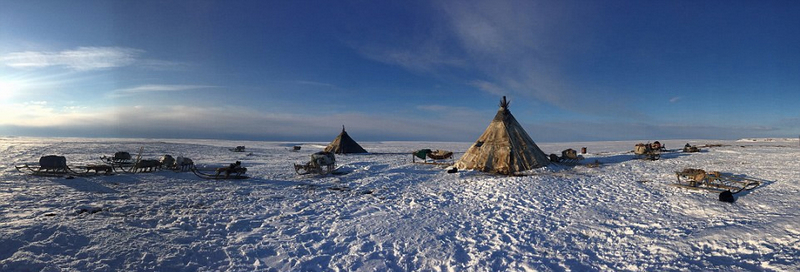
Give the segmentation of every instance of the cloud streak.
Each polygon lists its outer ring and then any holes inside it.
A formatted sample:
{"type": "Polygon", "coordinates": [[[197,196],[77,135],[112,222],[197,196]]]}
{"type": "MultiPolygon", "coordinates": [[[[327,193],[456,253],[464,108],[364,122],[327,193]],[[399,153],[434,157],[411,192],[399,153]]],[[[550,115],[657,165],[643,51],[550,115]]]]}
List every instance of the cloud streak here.
{"type": "Polygon", "coordinates": [[[193,85],[144,85],[136,87],[116,90],[110,93],[108,96],[113,98],[131,96],[144,93],[163,92],[175,92],[188,91],[200,89],[214,88],[217,86],[193,85]]]}
{"type": "Polygon", "coordinates": [[[160,69],[179,66],[182,64],[174,62],[160,60],[142,59],[141,57],[145,52],[144,50],[121,47],[78,47],[77,49],[52,52],[42,51],[41,52],[35,51],[13,52],[0,56],[0,61],[6,66],[17,69],[35,69],[51,67],[61,67],[76,71],[85,71],[109,69],[136,65],[149,68],[160,69]]]}

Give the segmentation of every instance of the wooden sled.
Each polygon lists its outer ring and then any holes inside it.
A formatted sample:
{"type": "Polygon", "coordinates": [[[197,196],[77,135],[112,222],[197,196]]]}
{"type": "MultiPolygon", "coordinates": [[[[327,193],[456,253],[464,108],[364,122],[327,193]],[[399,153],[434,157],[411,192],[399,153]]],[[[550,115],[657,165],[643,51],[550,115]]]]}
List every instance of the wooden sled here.
{"type": "Polygon", "coordinates": [[[148,159],[146,160],[138,160],[134,163],[130,165],[116,165],[112,168],[116,171],[120,171],[126,173],[148,173],[157,171],[161,170],[162,166],[160,160],[154,160],[148,159]]]}
{"type": "Polygon", "coordinates": [[[335,155],[331,152],[322,151],[312,154],[310,159],[308,163],[302,164],[294,164],[294,168],[297,174],[300,175],[312,174],[325,175],[333,173],[335,171],[336,167],[335,155]]]}
{"type": "Polygon", "coordinates": [[[90,176],[103,174],[110,175],[113,169],[107,165],[97,165],[77,166],[76,168],[82,171],[74,171],[67,165],[65,156],[48,155],[40,158],[38,166],[30,166],[27,164],[20,165],[15,167],[18,171],[37,176],[61,177],[64,176],[90,176]]]}
{"type": "Polygon", "coordinates": [[[446,165],[451,165],[455,162],[452,161],[453,152],[445,150],[440,150],[423,149],[412,152],[412,162],[415,163],[425,164],[446,165]],[[417,161],[418,158],[421,161],[417,161]]]}
{"type": "Polygon", "coordinates": [[[730,191],[735,194],[745,190],[751,190],[759,186],[761,182],[757,180],[739,176],[735,176],[714,171],[707,172],[701,169],[686,168],[679,172],[676,172],[677,182],[672,186],[691,189],[698,189],[719,192],[726,191],[730,191]]]}
{"type": "Polygon", "coordinates": [[[111,165],[129,165],[133,163],[134,161],[130,153],[128,152],[123,151],[119,151],[114,154],[114,156],[110,157],[103,156],[101,159],[104,163],[111,165]]]}
{"type": "Polygon", "coordinates": [[[247,179],[250,177],[245,175],[247,168],[241,167],[239,162],[237,161],[238,164],[232,164],[231,166],[225,167],[216,168],[211,172],[203,172],[209,170],[201,170],[193,166],[191,169],[192,172],[199,177],[206,179],[222,180],[231,179],[247,179]]]}
{"type": "Polygon", "coordinates": [[[161,160],[149,159],[141,159],[143,150],[141,146],[135,159],[133,159],[130,153],[122,151],[118,152],[117,151],[113,157],[102,157],[103,160],[112,167],[113,171],[124,173],[147,173],[157,171],[162,169],[162,164],[161,160]]]}

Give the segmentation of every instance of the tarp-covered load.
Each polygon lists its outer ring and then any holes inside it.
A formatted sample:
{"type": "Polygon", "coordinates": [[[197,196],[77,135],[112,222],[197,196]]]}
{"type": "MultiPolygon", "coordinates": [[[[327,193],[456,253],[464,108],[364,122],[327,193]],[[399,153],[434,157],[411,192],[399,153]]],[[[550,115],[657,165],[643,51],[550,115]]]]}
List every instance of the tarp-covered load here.
{"type": "Polygon", "coordinates": [[[509,103],[504,96],[498,112],[485,131],[478,139],[456,163],[455,167],[459,169],[472,169],[485,172],[509,175],[549,165],[548,157],[535,143],[514,117],[508,109],[509,103]]]}
{"type": "Polygon", "coordinates": [[[343,125],[342,132],[323,150],[326,152],[331,152],[336,154],[357,153],[366,153],[368,152],[364,149],[355,141],[348,135],[343,125]]]}

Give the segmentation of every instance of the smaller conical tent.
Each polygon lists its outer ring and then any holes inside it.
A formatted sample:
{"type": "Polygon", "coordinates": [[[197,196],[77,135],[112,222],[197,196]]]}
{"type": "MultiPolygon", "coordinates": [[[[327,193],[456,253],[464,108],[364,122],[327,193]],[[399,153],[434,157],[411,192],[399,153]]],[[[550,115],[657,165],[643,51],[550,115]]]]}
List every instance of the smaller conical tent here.
{"type": "Polygon", "coordinates": [[[368,153],[361,146],[348,135],[343,125],[342,132],[323,150],[326,152],[332,152],[336,154],[357,153],[368,153]]]}
{"type": "Polygon", "coordinates": [[[485,172],[509,175],[549,165],[548,157],[535,143],[514,117],[508,109],[509,103],[504,96],[496,115],[482,135],[478,139],[454,165],[459,169],[472,169],[485,172]]]}

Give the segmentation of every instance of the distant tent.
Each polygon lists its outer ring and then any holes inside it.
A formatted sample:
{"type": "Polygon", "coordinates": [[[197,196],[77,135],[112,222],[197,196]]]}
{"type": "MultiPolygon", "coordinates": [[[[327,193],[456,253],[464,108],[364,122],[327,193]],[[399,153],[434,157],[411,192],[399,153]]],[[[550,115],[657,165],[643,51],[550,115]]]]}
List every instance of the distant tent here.
{"type": "Polygon", "coordinates": [[[534,142],[514,117],[508,109],[509,103],[504,96],[496,115],[482,135],[478,139],[454,165],[459,169],[472,169],[492,173],[512,175],[518,172],[530,170],[548,165],[549,161],[546,155],[534,142]]]}
{"type": "Polygon", "coordinates": [[[368,153],[361,146],[348,135],[343,125],[342,132],[323,150],[327,152],[332,152],[337,154],[356,153],[368,153]]]}

